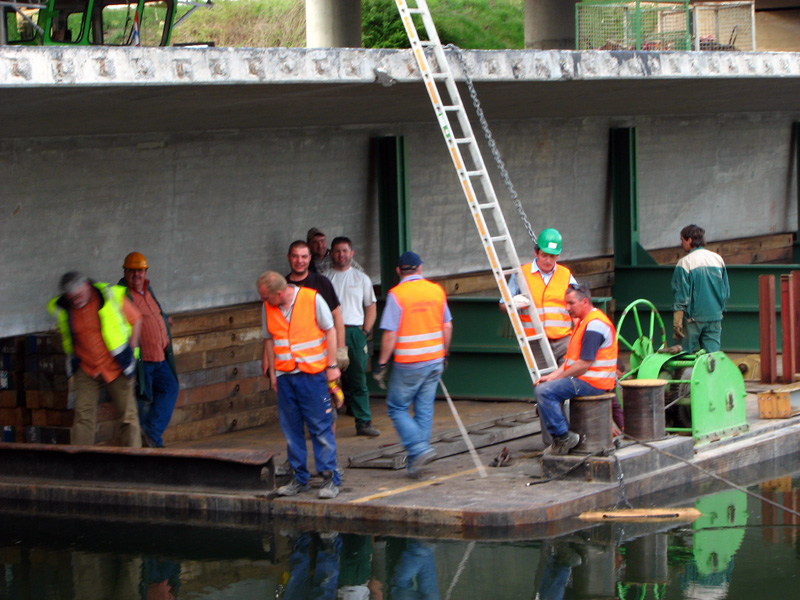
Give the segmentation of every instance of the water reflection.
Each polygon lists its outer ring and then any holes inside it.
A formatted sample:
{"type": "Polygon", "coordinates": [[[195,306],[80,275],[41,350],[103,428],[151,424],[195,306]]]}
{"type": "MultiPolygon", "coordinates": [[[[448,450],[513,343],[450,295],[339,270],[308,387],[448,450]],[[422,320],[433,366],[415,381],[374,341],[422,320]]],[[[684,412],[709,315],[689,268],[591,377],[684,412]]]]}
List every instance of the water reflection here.
{"type": "MultiPolygon", "coordinates": [[[[552,539],[508,542],[456,541],[405,538],[330,531],[317,532],[253,526],[217,525],[189,526],[166,522],[146,523],[49,518],[31,514],[0,515],[0,598],[14,600],[149,600],[173,598],[249,600],[259,598],[363,600],[510,598],[549,600],[628,599],[666,599],[711,600],[737,597],[794,596],[800,575],[800,519],[732,490],[701,497],[694,503],[704,516],[693,523],[602,523],[552,539]]],[[[782,505],[800,509],[798,481],[786,478],[763,483],[756,490],[782,505]]]]}

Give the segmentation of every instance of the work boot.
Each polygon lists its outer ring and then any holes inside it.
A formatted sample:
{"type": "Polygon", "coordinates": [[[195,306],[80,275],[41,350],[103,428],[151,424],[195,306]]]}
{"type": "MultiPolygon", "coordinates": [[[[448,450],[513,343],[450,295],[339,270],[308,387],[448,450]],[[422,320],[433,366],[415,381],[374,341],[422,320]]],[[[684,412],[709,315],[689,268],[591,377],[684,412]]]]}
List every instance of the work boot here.
{"type": "Polygon", "coordinates": [[[371,421],[364,421],[366,422],[356,423],[356,435],[359,436],[378,437],[381,433],[381,431],[372,425],[371,421]]]}
{"type": "Polygon", "coordinates": [[[549,449],[551,455],[565,455],[569,454],[570,450],[576,446],[577,446],[580,441],[580,437],[578,434],[568,430],[564,435],[554,438],[553,442],[549,449]]]}
{"type": "Polygon", "coordinates": [[[324,481],[318,492],[318,497],[321,499],[331,499],[337,497],[339,493],[339,488],[333,481],[333,474],[327,471],[323,476],[324,477],[324,481]],[[328,473],[330,473],[330,476],[325,477],[328,473]]]}
{"type": "Polygon", "coordinates": [[[436,452],[434,448],[429,448],[409,463],[407,468],[408,476],[415,479],[421,477],[423,473],[423,467],[433,461],[436,457],[436,452]]]}
{"type": "Polygon", "coordinates": [[[277,494],[280,496],[293,496],[299,494],[299,493],[308,491],[310,489],[310,485],[307,483],[302,485],[294,476],[291,481],[287,484],[277,489],[277,494]]]}

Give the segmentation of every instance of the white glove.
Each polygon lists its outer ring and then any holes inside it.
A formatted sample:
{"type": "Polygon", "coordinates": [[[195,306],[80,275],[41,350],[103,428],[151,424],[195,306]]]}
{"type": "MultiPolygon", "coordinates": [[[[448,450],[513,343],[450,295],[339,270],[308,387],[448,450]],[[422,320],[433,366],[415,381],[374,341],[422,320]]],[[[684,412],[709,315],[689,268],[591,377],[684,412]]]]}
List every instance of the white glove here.
{"type": "Polygon", "coordinates": [[[516,294],[512,299],[515,306],[518,310],[528,308],[530,305],[530,301],[525,295],[521,294],[516,294]]]}
{"type": "Polygon", "coordinates": [[[336,353],[336,361],[340,370],[343,371],[347,369],[350,363],[350,360],[348,352],[348,346],[337,348],[336,353]]]}

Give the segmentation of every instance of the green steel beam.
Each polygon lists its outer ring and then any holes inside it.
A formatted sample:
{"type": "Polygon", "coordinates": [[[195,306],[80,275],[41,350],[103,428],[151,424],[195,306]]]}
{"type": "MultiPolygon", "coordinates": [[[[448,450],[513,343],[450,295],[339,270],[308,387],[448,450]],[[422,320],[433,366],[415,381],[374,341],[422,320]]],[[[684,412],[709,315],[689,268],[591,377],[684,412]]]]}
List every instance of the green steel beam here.
{"type": "Polygon", "coordinates": [[[636,128],[611,128],[610,133],[611,188],[613,205],[614,257],[616,266],[635,265],[653,265],[657,263],[640,244],[638,198],[637,143],[636,128]]]}
{"type": "Polygon", "coordinates": [[[399,256],[411,247],[410,220],[407,193],[406,152],[405,137],[378,137],[373,139],[378,203],[381,263],[381,289],[384,294],[397,282],[396,267],[399,256]]]}

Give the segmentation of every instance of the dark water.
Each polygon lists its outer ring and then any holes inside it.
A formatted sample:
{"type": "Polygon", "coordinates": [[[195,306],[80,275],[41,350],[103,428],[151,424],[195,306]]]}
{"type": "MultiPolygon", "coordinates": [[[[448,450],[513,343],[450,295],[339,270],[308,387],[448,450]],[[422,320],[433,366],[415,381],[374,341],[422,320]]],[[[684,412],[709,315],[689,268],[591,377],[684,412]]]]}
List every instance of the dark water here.
{"type": "MultiPolygon", "coordinates": [[[[16,600],[192,599],[339,598],[348,600],[425,598],[456,599],[617,599],[624,600],[800,598],[800,517],[789,515],[738,490],[729,489],[679,503],[683,506],[695,505],[704,516],[693,524],[633,523],[603,524],[573,531],[552,540],[454,541],[326,532],[304,532],[280,526],[185,525],[167,522],[138,523],[84,518],[61,519],[26,513],[0,515],[0,598],[16,600]]],[[[800,471],[751,486],[750,490],[800,512],[800,471]]]]}

